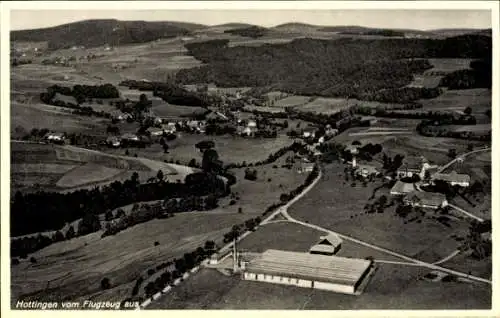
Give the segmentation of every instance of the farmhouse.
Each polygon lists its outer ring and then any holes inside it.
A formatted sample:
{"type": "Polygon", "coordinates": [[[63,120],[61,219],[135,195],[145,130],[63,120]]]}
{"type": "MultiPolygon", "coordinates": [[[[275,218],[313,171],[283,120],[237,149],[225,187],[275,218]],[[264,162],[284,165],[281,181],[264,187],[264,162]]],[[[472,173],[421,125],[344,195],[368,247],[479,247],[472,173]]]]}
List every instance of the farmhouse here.
{"type": "Polygon", "coordinates": [[[304,162],[300,164],[302,165],[301,166],[298,170],[299,173],[305,172],[309,172],[313,171],[315,164],[310,162],[304,162]]]}
{"type": "Polygon", "coordinates": [[[418,191],[413,191],[406,196],[403,200],[404,204],[410,205],[414,207],[419,207],[436,209],[438,208],[447,206],[447,202],[445,194],[438,193],[418,191]]]}
{"type": "Polygon", "coordinates": [[[258,257],[251,260],[243,267],[242,280],[257,281],[301,287],[318,289],[349,294],[356,294],[360,285],[368,275],[373,261],[333,256],[329,256],[295,252],[275,250],[267,250],[258,257]]]}
{"type": "Polygon", "coordinates": [[[342,239],[336,235],[332,234],[329,234],[331,235],[321,237],[319,242],[315,245],[310,248],[309,253],[312,254],[317,254],[330,256],[335,254],[339,251],[341,247],[342,239]]]}
{"type": "Polygon", "coordinates": [[[162,136],[164,132],[165,131],[161,128],[153,127],[151,127],[146,130],[153,136],[162,136]]]}
{"type": "Polygon", "coordinates": [[[121,136],[121,139],[127,141],[139,141],[139,140],[138,136],[134,134],[126,133],[121,136]]]}
{"type": "Polygon", "coordinates": [[[315,127],[308,127],[303,130],[303,138],[315,138],[316,134],[318,129],[315,127]]]}
{"type": "Polygon", "coordinates": [[[470,176],[466,174],[459,174],[455,171],[450,172],[452,173],[446,174],[442,173],[438,173],[434,174],[431,178],[432,181],[443,181],[453,186],[457,185],[463,187],[468,187],[470,183],[470,176]]]}
{"type": "Polygon", "coordinates": [[[161,125],[164,132],[168,134],[172,134],[176,132],[176,125],[174,122],[170,122],[166,124],[161,125]]]}
{"type": "Polygon", "coordinates": [[[120,140],[115,136],[111,136],[107,138],[106,143],[108,145],[114,147],[119,147],[121,144],[120,140]]]}
{"type": "Polygon", "coordinates": [[[375,176],[379,174],[380,173],[377,168],[371,165],[360,164],[356,166],[357,168],[355,172],[356,174],[366,178],[367,177],[374,175],[375,176]]]}
{"type": "Polygon", "coordinates": [[[416,190],[414,184],[412,183],[406,183],[398,180],[391,189],[390,192],[391,195],[405,195],[412,192],[416,190]]]}
{"type": "Polygon", "coordinates": [[[401,166],[397,171],[397,175],[402,178],[405,177],[412,177],[417,174],[422,180],[424,177],[426,168],[430,167],[426,159],[423,157],[410,156],[404,158],[401,166]]]}
{"type": "Polygon", "coordinates": [[[46,134],[44,138],[49,142],[61,143],[65,141],[65,137],[66,138],[64,133],[60,133],[50,132],[46,134]]]}

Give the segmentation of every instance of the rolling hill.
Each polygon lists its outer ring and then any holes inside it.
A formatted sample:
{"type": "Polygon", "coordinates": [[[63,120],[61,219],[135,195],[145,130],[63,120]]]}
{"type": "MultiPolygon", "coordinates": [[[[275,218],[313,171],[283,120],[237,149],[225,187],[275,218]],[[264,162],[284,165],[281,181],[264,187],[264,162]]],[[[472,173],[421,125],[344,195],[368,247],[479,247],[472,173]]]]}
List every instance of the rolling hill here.
{"type": "Polygon", "coordinates": [[[68,48],[74,46],[78,46],[95,47],[107,44],[112,45],[150,42],[162,38],[167,38],[189,34],[196,29],[203,28],[206,26],[196,24],[177,22],[122,21],[111,19],[104,20],[88,20],[71,23],[48,28],[16,31],[11,31],[11,41],[48,42],[49,49],[55,49],[68,48]]]}

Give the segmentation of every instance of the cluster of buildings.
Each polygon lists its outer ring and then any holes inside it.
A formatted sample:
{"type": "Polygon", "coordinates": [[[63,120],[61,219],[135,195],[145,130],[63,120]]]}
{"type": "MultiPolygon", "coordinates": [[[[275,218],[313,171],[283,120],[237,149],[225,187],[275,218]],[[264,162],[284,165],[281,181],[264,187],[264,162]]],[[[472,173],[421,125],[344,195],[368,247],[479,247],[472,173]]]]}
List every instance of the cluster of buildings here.
{"type": "Polygon", "coordinates": [[[272,249],[268,249],[262,253],[242,253],[237,250],[236,241],[233,245],[232,251],[228,250],[222,255],[214,254],[208,264],[217,266],[232,256],[232,271],[239,274],[242,280],[285,285],[336,292],[353,295],[359,295],[366,284],[374,266],[372,260],[342,257],[334,255],[341,249],[342,240],[335,234],[329,235],[320,237],[319,242],[310,248],[309,252],[296,252],[272,249]]]}

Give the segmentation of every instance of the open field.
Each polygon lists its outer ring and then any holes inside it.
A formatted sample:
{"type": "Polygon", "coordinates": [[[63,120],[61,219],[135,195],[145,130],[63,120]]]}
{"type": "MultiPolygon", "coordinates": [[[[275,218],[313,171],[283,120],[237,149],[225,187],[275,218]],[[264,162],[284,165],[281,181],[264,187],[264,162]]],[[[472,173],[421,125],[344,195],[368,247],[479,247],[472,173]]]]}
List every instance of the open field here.
{"type": "Polygon", "coordinates": [[[274,106],[260,106],[250,105],[246,105],[244,108],[244,110],[249,111],[255,111],[271,113],[278,113],[285,112],[285,108],[284,107],[274,106]]]}
{"type": "Polygon", "coordinates": [[[303,105],[298,106],[294,109],[300,110],[300,111],[321,113],[327,115],[336,113],[356,104],[356,100],[348,100],[340,98],[326,98],[318,97],[310,102],[303,105]]]}
{"type": "Polygon", "coordinates": [[[245,215],[212,215],[208,213],[181,214],[169,219],[155,220],[132,227],[111,237],[100,239],[101,232],[96,233],[55,244],[33,254],[38,263],[34,265],[26,261],[11,269],[12,299],[16,300],[20,295],[32,294],[37,300],[62,299],[70,299],[74,301],[81,299],[87,299],[91,296],[104,301],[121,300],[130,295],[133,281],[144,271],[174,257],[178,257],[203,245],[206,240],[219,240],[233,225],[242,221],[245,215]],[[127,295],[117,292],[102,292],[99,283],[105,276],[111,280],[113,288],[129,284],[127,295]],[[153,246],[155,241],[159,242],[160,246],[153,246]]]}
{"type": "Polygon", "coordinates": [[[55,244],[33,254],[38,261],[35,266],[25,262],[13,269],[12,279],[13,285],[13,299],[22,294],[31,294],[38,299],[69,297],[75,300],[94,297],[98,300],[121,300],[130,294],[133,282],[138,276],[152,266],[183,254],[203,245],[206,240],[213,240],[220,244],[223,236],[232,226],[250,218],[260,216],[269,205],[278,201],[281,193],[290,191],[304,181],[305,175],[292,170],[281,168],[274,169],[269,165],[255,168],[258,172],[258,179],[254,181],[244,180],[244,169],[234,169],[238,182],[231,188],[240,198],[235,205],[228,205],[229,198],[222,200],[219,208],[204,212],[181,213],[170,219],[153,220],[130,228],[113,236],[100,239],[100,232],[55,244]],[[114,288],[104,292],[100,290],[99,281],[104,277],[109,277],[114,288]],[[160,246],[154,247],[154,241],[159,241],[160,246]],[[237,213],[238,207],[242,207],[242,213],[237,213]],[[44,291],[50,279],[49,289],[44,291]],[[78,272],[71,270],[78,267],[78,272]],[[86,288],[80,288],[83,283],[86,288]]]}
{"type": "Polygon", "coordinates": [[[153,106],[151,109],[154,114],[161,118],[179,118],[190,115],[195,114],[202,114],[206,112],[206,109],[201,107],[197,107],[177,105],[169,104],[162,101],[157,103],[153,102],[153,106]]]}
{"type": "Polygon", "coordinates": [[[311,100],[311,97],[307,96],[292,95],[276,101],[274,104],[275,107],[281,107],[298,106],[303,105],[307,103],[311,100]]]}
{"type": "MultiPolygon", "coordinates": [[[[186,164],[193,158],[201,164],[202,154],[195,148],[195,144],[204,140],[210,140],[214,141],[216,150],[224,164],[235,163],[240,163],[244,161],[248,163],[264,160],[271,154],[284,147],[293,143],[286,135],[280,135],[276,138],[263,139],[257,138],[248,138],[228,136],[211,136],[195,134],[181,133],[174,141],[168,141],[169,149],[169,153],[165,154],[159,143],[143,149],[131,149],[130,153],[137,153],[139,157],[143,157],[160,161],[173,159],[175,161],[179,160],[182,164],[186,164]]],[[[102,149],[107,153],[123,155],[124,149],[102,149]]]]}
{"type": "Polygon", "coordinates": [[[413,81],[406,87],[417,87],[434,88],[438,87],[443,76],[423,75],[414,75],[413,81]]]}
{"type": "Polygon", "coordinates": [[[485,89],[468,89],[466,90],[448,90],[436,98],[424,100],[419,100],[419,102],[423,104],[423,110],[436,111],[462,111],[467,107],[471,107],[473,115],[478,114],[483,114],[487,109],[491,109],[492,104],[491,97],[491,90],[485,89]]]}
{"type": "Polygon", "coordinates": [[[491,308],[491,292],[487,286],[459,283],[432,283],[417,279],[427,273],[426,269],[410,266],[379,264],[365,291],[359,296],[344,295],[331,292],[274,284],[247,281],[243,281],[237,276],[226,276],[213,269],[203,269],[166,295],[151,304],[147,309],[271,309],[336,310],[359,309],[482,309],[491,308]],[[474,293],[479,296],[470,298],[470,293],[474,293]]]}
{"type": "Polygon", "coordinates": [[[433,68],[428,70],[424,72],[424,75],[430,74],[438,72],[443,73],[450,73],[458,70],[469,69],[470,67],[470,63],[473,59],[459,59],[461,58],[453,59],[436,58],[432,58],[428,60],[433,67],[433,68]]]}
{"type": "Polygon", "coordinates": [[[280,222],[278,223],[272,223],[260,226],[256,232],[248,236],[239,243],[238,248],[245,251],[261,253],[268,249],[274,249],[301,252],[308,252],[310,247],[317,243],[319,240],[320,236],[325,235],[325,233],[293,223],[287,222],[280,222]]]}
{"type": "Polygon", "coordinates": [[[33,128],[45,128],[63,131],[69,133],[90,133],[94,134],[99,131],[105,132],[106,124],[104,120],[99,118],[75,115],[69,113],[67,109],[59,107],[40,104],[32,104],[12,103],[10,112],[11,116],[11,133],[13,138],[21,138],[33,128]]]}
{"type": "Polygon", "coordinates": [[[165,179],[174,182],[178,179],[182,181],[186,175],[192,173],[193,169],[188,167],[160,162],[144,158],[120,157],[76,147],[68,146],[45,145],[28,143],[11,143],[11,159],[13,163],[11,185],[13,189],[28,189],[33,186],[55,191],[68,191],[104,185],[116,180],[123,181],[130,178],[134,172],[138,172],[141,183],[155,176],[160,168],[164,173],[165,179]]]}
{"type": "MultiPolygon", "coordinates": [[[[435,251],[436,255],[444,257],[456,249],[457,245],[453,240],[447,238],[452,234],[466,232],[468,228],[468,224],[459,220],[450,222],[451,227],[447,228],[429,217],[434,212],[427,212],[426,217],[420,217],[421,223],[406,221],[394,213],[395,205],[385,209],[384,213],[365,214],[364,209],[365,204],[370,203],[369,199],[376,184],[369,183],[367,189],[359,184],[355,187],[350,187],[350,182],[346,184],[343,177],[343,168],[341,164],[336,163],[326,167],[325,178],[310,192],[300,201],[291,207],[289,211],[291,216],[302,221],[307,221],[358,239],[410,256],[416,255],[427,249],[433,249],[436,244],[444,240],[450,240],[449,245],[440,245],[441,249],[435,251]],[[313,212],[309,207],[313,204],[317,207],[313,212]]],[[[387,189],[378,191],[376,197],[385,194],[390,199],[387,189]]],[[[411,214],[407,219],[417,216],[411,214]]],[[[425,261],[437,261],[437,259],[425,261]]]]}

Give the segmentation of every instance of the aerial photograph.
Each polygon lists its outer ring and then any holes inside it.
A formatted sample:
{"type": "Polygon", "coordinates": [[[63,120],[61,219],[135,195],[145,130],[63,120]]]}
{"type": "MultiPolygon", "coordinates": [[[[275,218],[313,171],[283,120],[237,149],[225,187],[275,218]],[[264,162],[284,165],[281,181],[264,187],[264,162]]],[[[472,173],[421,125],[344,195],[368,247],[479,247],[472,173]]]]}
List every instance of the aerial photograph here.
{"type": "Polygon", "coordinates": [[[258,310],[492,310],[492,24],[492,10],[455,10],[405,9],[237,10],[127,10],[118,8],[111,10],[10,10],[10,19],[10,157],[10,191],[5,199],[10,207],[10,224],[5,224],[10,240],[10,278],[7,304],[13,310],[196,310],[235,309],[258,310]]]}

